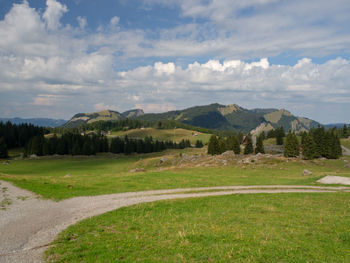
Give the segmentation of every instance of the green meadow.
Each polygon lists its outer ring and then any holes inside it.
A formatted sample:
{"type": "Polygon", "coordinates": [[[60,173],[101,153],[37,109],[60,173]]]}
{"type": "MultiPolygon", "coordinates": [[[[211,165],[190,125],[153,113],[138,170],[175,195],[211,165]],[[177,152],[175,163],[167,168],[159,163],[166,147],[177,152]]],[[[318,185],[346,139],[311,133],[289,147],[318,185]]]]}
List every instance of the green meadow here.
{"type": "Polygon", "coordinates": [[[271,158],[256,163],[238,164],[233,163],[226,166],[204,167],[190,167],[172,166],[172,162],[180,160],[184,153],[198,155],[206,149],[194,149],[192,150],[171,150],[161,153],[125,156],[123,155],[105,154],[94,156],[77,156],[43,157],[36,159],[25,159],[11,160],[9,165],[0,164],[0,179],[12,182],[18,186],[32,191],[44,197],[59,200],[77,196],[96,195],[145,190],[178,188],[235,185],[314,185],[319,178],[326,175],[350,176],[350,169],[345,167],[345,161],[349,162],[350,158],[346,157],[336,160],[295,161],[271,158]],[[313,175],[305,176],[301,175],[304,169],[310,170],[313,175]],[[168,164],[160,165],[161,159],[165,157],[169,160],[168,164]],[[133,172],[137,168],[142,168],[145,172],[133,172]]]}
{"type": "Polygon", "coordinates": [[[265,194],[239,195],[172,200],[136,205],[114,211],[82,221],[62,232],[46,254],[46,261],[51,262],[301,262],[327,263],[334,262],[350,262],[350,193],[317,193],[312,194],[265,194]]]}
{"type": "Polygon", "coordinates": [[[163,129],[147,128],[142,129],[133,129],[125,131],[112,132],[111,136],[120,136],[124,137],[126,135],[131,138],[143,138],[152,136],[154,140],[158,140],[163,141],[171,140],[175,142],[179,142],[183,139],[186,140],[190,140],[191,144],[195,144],[196,140],[201,140],[204,144],[208,142],[210,138],[211,134],[208,134],[190,130],[180,128],[174,129],[163,129]]]}

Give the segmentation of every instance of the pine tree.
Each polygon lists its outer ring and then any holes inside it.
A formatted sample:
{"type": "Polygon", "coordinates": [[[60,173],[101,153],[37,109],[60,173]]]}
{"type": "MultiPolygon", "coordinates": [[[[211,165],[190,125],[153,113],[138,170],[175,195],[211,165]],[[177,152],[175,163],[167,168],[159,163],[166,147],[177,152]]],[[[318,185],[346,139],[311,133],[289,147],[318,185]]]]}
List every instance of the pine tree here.
{"type": "Polygon", "coordinates": [[[260,153],[265,153],[264,149],[263,140],[264,137],[261,135],[260,134],[257,138],[256,146],[255,150],[255,154],[260,153]]]}
{"type": "Polygon", "coordinates": [[[313,137],[310,133],[305,135],[304,134],[302,145],[302,149],[303,159],[311,160],[315,158],[316,152],[316,145],[313,137]]]}
{"type": "Polygon", "coordinates": [[[235,154],[240,154],[241,151],[240,144],[237,138],[235,137],[234,136],[233,145],[233,150],[235,154]]]}
{"type": "Polygon", "coordinates": [[[247,143],[244,150],[244,154],[250,154],[254,152],[253,144],[252,139],[250,134],[248,135],[247,136],[247,143]]]}
{"type": "Polygon", "coordinates": [[[212,135],[210,138],[208,146],[208,154],[214,155],[219,153],[219,143],[217,138],[216,135],[212,135]]]}
{"type": "Polygon", "coordinates": [[[202,148],[203,146],[203,144],[201,140],[197,140],[195,146],[197,148],[202,148]]]}
{"type": "Polygon", "coordinates": [[[342,136],[343,138],[347,138],[348,136],[348,129],[345,123],[342,130],[342,136]]]}
{"type": "Polygon", "coordinates": [[[5,140],[2,136],[0,139],[0,158],[6,158],[8,157],[8,153],[7,146],[5,142],[5,140]]]}
{"type": "Polygon", "coordinates": [[[284,144],[284,156],[287,157],[298,157],[300,153],[299,144],[297,137],[294,133],[290,132],[289,132],[286,137],[286,140],[284,144]]]}
{"type": "Polygon", "coordinates": [[[283,145],[283,137],[285,137],[285,133],[283,127],[281,127],[277,129],[276,132],[276,144],[279,145],[283,145]]]}

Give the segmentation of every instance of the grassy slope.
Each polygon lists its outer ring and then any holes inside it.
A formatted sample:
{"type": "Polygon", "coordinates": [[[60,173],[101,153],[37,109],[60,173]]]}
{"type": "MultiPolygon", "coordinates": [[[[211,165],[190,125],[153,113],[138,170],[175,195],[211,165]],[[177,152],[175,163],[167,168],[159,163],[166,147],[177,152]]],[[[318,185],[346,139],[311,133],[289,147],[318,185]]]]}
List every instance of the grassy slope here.
{"type": "Polygon", "coordinates": [[[162,129],[148,128],[143,129],[135,129],[124,131],[112,132],[112,135],[123,136],[127,135],[131,138],[143,138],[147,137],[152,136],[154,140],[158,139],[163,141],[170,140],[178,142],[183,139],[187,140],[186,139],[190,140],[192,144],[195,144],[196,140],[202,140],[203,143],[207,143],[211,135],[189,130],[179,128],[177,129],[162,129]],[[198,136],[193,136],[193,134],[198,134],[198,136]]]}
{"type": "MultiPolygon", "coordinates": [[[[188,150],[179,151],[174,150],[164,153],[128,156],[105,155],[90,157],[43,158],[36,160],[21,160],[11,161],[10,165],[0,165],[0,178],[14,183],[19,186],[37,193],[47,198],[62,199],[78,196],[107,194],[112,193],[144,190],[188,187],[234,185],[312,184],[320,177],[329,174],[344,176],[350,176],[349,168],[344,168],[344,160],[339,160],[292,162],[270,160],[264,164],[236,165],[230,166],[210,167],[178,168],[160,171],[156,165],[164,154],[167,154],[167,158],[178,158],[179,152],[188,152],[188,150]],[[143,173],[131,173],[130,170],[137,167],[143,167],[148,171],[143,173]],[[309,176],[301,176],[303,168],[314,172],[309,176]],[[66,178],[67,173],[72,176],[66,178]]],[[[195,149],[191,151],[201,151],[195,149]]]]}
{"type": "Polygon", "coordinates": [[[350,262],[350,193],[333,194],[323,193],[321,194],[281,194],[269,195],[263,194],[243,195],[164,201],[124,208],[82,221],[62,232],[47,253],[49,262],[207,262],[325,262],[350,262]]]}

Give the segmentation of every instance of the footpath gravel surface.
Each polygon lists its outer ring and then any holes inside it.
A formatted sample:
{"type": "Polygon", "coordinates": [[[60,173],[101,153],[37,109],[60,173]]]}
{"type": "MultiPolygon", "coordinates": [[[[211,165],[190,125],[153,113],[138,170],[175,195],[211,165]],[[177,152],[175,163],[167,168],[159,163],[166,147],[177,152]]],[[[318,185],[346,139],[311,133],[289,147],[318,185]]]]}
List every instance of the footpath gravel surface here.
{"type": "Polygon", "coordinates": [[[177,189],[134,192],[96,196],[78,197],[57,202],[50,200],[44,200],[31,192],[18,188],[7,182],[0,181],[0,226],[0,262],[43,262],[42,255],[45,250],[54,239],[57,234],[69,226],[83,219],[127,206],[142,203],[168,199],[239,194],[272,193],[303,193],[326,192],[350,192],[350,187],[294,186],[279,185],[267,186],[233,186],[211,187],[177,189]]]}

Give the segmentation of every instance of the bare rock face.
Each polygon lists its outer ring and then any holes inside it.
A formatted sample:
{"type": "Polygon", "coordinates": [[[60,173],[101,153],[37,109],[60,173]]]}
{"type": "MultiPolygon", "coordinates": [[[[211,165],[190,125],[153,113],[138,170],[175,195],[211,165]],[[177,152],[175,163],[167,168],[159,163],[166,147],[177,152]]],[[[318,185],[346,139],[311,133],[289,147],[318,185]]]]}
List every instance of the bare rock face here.
{"type": "Polygon", "coordinates": [[[306,169],[304,170],[303,170],[302,174],[303,176],[307,176],[312,175],[312,172],[306,169]]]}

